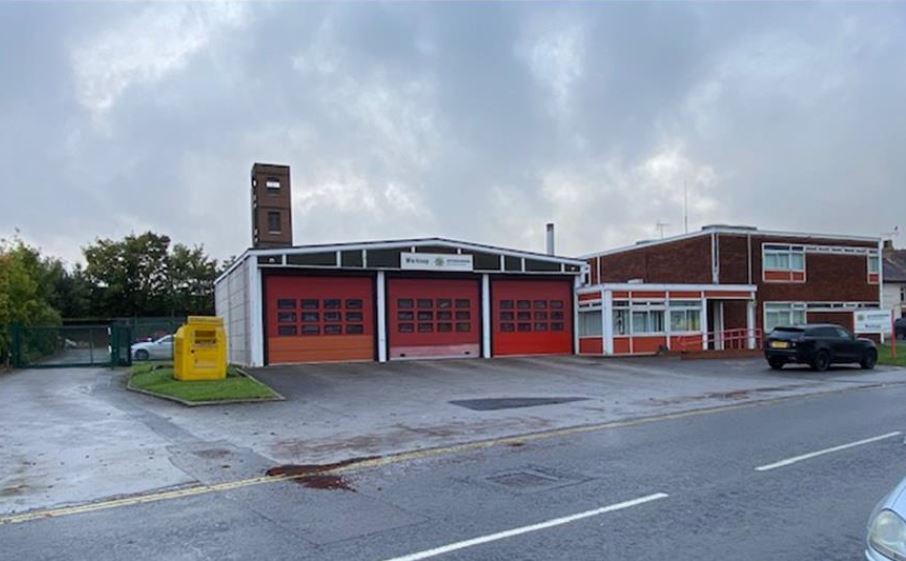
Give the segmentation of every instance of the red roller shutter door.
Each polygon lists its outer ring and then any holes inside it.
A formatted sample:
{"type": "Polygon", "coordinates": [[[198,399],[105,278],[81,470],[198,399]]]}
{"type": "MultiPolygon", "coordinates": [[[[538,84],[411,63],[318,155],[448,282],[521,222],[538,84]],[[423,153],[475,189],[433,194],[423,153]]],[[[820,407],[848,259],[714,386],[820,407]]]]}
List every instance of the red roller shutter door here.
{"type": "Polygon", "coordinates": [[[393,359],[410,358],[480,357],[480,317],[479,284],[477,280],[412,278],[390,278],[388,282],[387,298],[389,357],[393,359]]]}
{"type": "Polygon", "coordinates": [[[492,296],[492,351],[494,356],[549,354],[573,354],[572,299],[572,282],[565,280],[492,280],[491,290],[492,296]]]}
{"type": "Polygon", "coordinates": [[[367,277],[285,276],[265,276],[267,355],[267,364],[375,360],[373,279],[367,277]]]}

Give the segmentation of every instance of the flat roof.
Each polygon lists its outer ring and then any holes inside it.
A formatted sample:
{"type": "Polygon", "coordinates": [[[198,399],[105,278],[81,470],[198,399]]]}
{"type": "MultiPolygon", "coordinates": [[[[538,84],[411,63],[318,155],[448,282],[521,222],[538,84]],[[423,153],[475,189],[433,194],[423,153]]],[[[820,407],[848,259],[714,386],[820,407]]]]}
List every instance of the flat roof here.
{"type": "Polygon", "coordinates": [[[835,240],[880,243],[881,237],[872,237],[848,235],[762,230],[752,227],[730,226],[705,226],[701,230],[654,240],[646,240],[629,245],[607,250],[585,254],[579,257],[585,259],[630,251],[713,234],[724,234],[747,235],[766,237],[774,237],[835,240]]]}

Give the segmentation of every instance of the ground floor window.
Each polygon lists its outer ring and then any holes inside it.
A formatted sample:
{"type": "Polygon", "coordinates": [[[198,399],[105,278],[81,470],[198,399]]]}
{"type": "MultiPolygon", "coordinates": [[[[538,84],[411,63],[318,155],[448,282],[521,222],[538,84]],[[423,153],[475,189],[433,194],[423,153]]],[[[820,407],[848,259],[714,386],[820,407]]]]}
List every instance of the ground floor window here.
{"type": "Polygon", "coordinates": [[[613,305],[613,316],[612,316],[614,335],[617,336],[624,336],[629,335],[630,331],[629,301],[615,301],[613,305]]]}
{"type": "Polygon", "coordinates": [[[765,332],[770,331],[779,326],[789,326],[806,324],[806,303],[764,303],[764,309],[765,318],[764,327],[765,332]]]}
{"type": "Polygon", "coordinates": [[[582,337],[602,336],[602,313],[600,309],[596,310],[579,310],[579,336],[582,337]]]}
{"type": "Polygon", "coordinates": [[[663,302],[633,302],[631,309],[632,327],[631,333],[643,335],[646,334],[657,334],[665,332],[665,307],[663,302]]]}
{"type": "Polygon", "coordinates": [[[701,330],[701,305],[700,301],[670,301],[670,322],[671,332],[697,332],[701,330]]]}

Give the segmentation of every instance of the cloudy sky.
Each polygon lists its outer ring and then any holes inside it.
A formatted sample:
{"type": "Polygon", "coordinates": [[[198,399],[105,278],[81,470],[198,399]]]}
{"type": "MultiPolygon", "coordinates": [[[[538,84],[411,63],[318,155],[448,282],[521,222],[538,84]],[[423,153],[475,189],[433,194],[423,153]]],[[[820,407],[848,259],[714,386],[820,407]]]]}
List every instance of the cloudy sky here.
{"type": "Polygon", "coordinates": [[[411,3],[65,4],[21,2],[0,4],[0,166],[3,170],[0,238],[13,233],[71,261],[90,240],[154,229],[184,243],[202,244],[217,258],[239,253],[250,244],[248,171],[255,160],[292,165],[296,244],[436,235],[534,250],[542,250],[544,222],[557,222],[559,253],[579,254],[656,236],[659,221],[671,235],[683,229],[683,185],[688,187],[690,229],[715,222],[756,225],[762,228],[878,235],[906,222],[906,3],[755,4],[721,3],[411,3]]]}

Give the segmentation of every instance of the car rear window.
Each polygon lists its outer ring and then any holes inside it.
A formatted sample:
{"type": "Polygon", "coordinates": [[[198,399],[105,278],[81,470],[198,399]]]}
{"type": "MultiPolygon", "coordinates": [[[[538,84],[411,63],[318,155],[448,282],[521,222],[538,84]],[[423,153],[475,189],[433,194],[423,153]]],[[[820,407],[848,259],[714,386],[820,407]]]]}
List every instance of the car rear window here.
{"type": "Polygon", "coordinates": [[[782,327],[780,328],[776,328],[770,333],[770,337],[777,339],[793,339],[798,338],[802,336],[805,330],[798,328],[782,327]]]}

